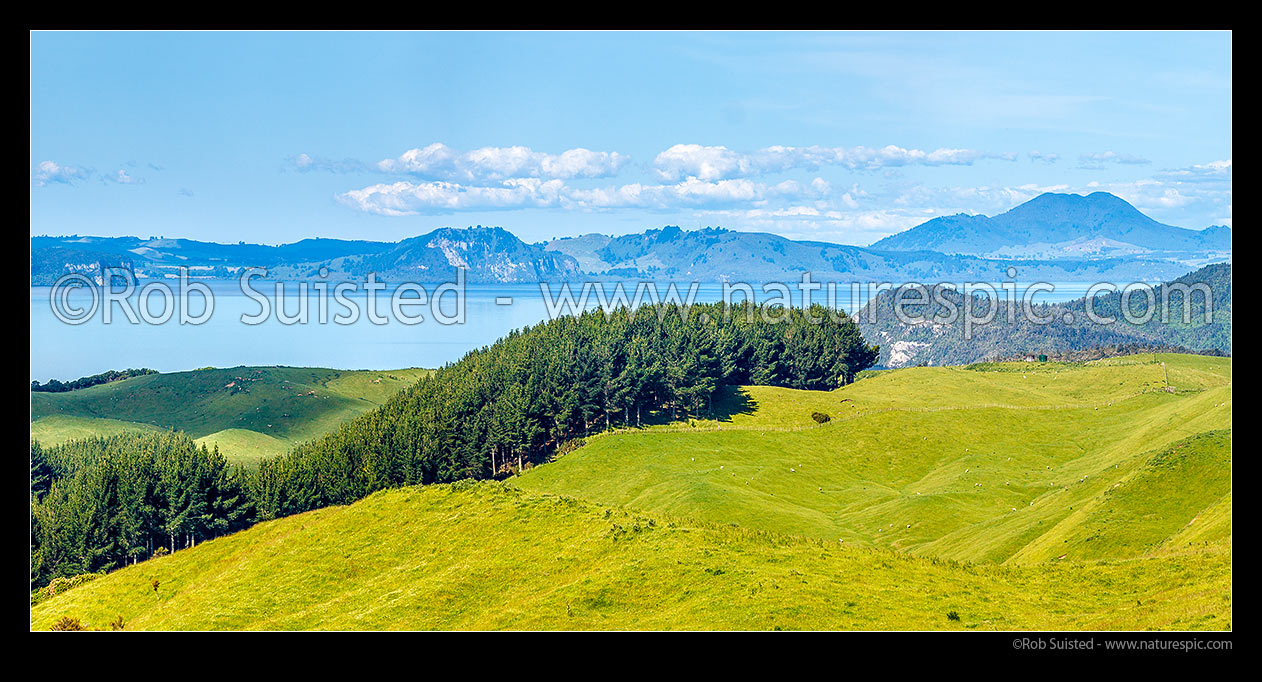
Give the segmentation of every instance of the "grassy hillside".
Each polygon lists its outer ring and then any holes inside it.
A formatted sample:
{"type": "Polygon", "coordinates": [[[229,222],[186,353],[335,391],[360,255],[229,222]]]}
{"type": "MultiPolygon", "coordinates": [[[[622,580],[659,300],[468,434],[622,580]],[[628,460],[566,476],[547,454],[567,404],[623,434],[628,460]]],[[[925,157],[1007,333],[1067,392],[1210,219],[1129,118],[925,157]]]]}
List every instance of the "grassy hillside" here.
{"type": "Polygon", "coordinates": [[[94,436],[109,436],[127,432],[159,431],[163,428],[150,424],[138,423],[105,418],[83,417],[59,414],[55,414],[39,418],[32,417],[31,428],[31,438],[51,445],[63,443],[70,440],[86,438],[94,436]]]}
{"type": "Polygon", "coordinates": [[[400,489],[379,493],[351,506],[330,508],[271,522],[166,557],[131,566],[45,601],[32,608],[31,627],[41,631],[63,616],[78,617],[85,626],[104,628],[121,615],[126,629],[702,629],[795,629],[1230,628],[1230,559],[1221,551],[1140,560],[1013,567],[961,564],[634,513],[554,496],[523,493],[499,482],[400,489]]]}
{"type": "Polygon", "coordinates": [[[1018,556],[1025,561],[1049,560],[1066,553],[1088,559],[1140,556],[1162,549],[1194,546],[1230,538],[1230,516],[1220,516],[1213,513],[1219,501],[1230,496],[1230,431],[1213,431],[1183,440],[1149,454],[1106,489],[1075,509],[1058,524],[1022,550],[1018,556]],[[1197,536],[1182,533],[1197,523],[1201,524],[1197,536]]]}
{"type": "Polygon", "coordinates": [[[621,432],[592,439],[589,445],[516,479],[520,487],[637,509],[952,559],[1025,563],[1063,557],[1073,559],[1143,556],[1230,493],[1230,359],[1172,355],[1127,363],[1116,360],[1082,365],[1007,364],[972,368],[917,368],[884,373],[829,393],[745,388],[746,407],[725,420],[621,432]],[[1123,491],[1182,485],[1181,495],[1130,495],[1122,516],[1161,518],[1166,525],[1099,523],[1105,509],[1114,508],[1123,491]],[[1156,466],[1170,451],[1194,458],[1176,470],[1156,466]],[[819,427],[809,419],[810,412],[827,408],[833,421],[819,427]],[[1165,391],[1166,374],[1181,385],[1165,391]],[[1117,536],[1102,543],[1099,534],[1117,536]]]}
{"type": "Polygon", "coordinates": [[[830,392],[760,387],[731,388],[715,401],[717,418],[623,430],[590,438],[585,446],[504,483],[466,483],[384,491],[350,506],[328,508],[274,521],[110,574],[44,601],[31,609],[32,629],[45,629],[64,615],[101,628],[121,615],[128,629],[730,628],[1025,629],[1218,629],[1231,627],[1231,360],[1201,356],[1147,355],[1078,364],[1015,363],[887,371],[830,392]],[[823,426],[810,417],[816,410],[831,415],[823,426]]]}
{"type": "Polygon", "coordinates": [[[209,445],[218,444],[225,455],[236,461],[252,461],[288,450],[293,444],[327,433],[339,424],[378,405],[422,375],[427,370],[349,371],[313,368],[265,367],[241,367],[148,375],[65,393],[31,393],[31,437],[50,445],[85,436],[158,429],[178,429],[209,445]]]}

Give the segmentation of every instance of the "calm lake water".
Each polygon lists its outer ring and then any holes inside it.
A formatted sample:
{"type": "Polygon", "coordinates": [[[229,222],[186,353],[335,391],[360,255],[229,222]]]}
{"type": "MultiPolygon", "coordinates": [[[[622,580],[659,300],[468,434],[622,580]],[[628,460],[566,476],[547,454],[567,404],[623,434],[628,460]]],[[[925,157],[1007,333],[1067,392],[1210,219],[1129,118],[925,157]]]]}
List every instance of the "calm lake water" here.
{"type": "MultiPolygon", "coordinates": [[[[214,298],[214,313],[201,325],[180,324],[176,317],[161,324],[129,321],[117,303],[108,324],[99,310],[80,325],[69,324],[56,317],[49,287],[30,288],[31,350],[31,380],[69,380],[113,369],[146,367],[166,372],[210,366],[267,365],[314,366],[347,369],[390,369],[408,367],[434,367],[457,360],[471,350],[491,343],[511,331],[549,318],[549,305],[538,285],[466,285],[463,323],[438,324],[427,305],[405,312],[424,315],[424,321],[414,325],[402,323],[391,314],[389,292],[379,293],[376,308],[390,321],[376,325],[366,316],[367,295],[361,292],[348,298],[361,312],[354,324],[334,324],[331,319],[347,311],[333,302],[328,306],[330,322],[319,324],[317,293],[308,291],[309,323],[284,324],[273,311],[262,324],[244,324],[241,319],[260,313],[260,304],[244,294],[235,281],[207,282],[214,298]]],[[[1083,296],[1090,283],[1055,283],[1056,292],[1038,294],[1036,302],[1059,302],[1083,296]]],[[[848,284],[836,288],[841,309],[854,312],[871,296],[866,289],[854,296],[848,284]]],[[[697,288],[696,302],[714,302],[722,299],[722,284],[703,284],[697,288]]],[[[85,288],[69,294],[68,303],[87,310],[94,294],[85,288]]],[[[441,297],[439,311],[450,317],[456,313],[455,296],[449,293],[441,297]]],[[[298,308],[296,290],[287,287],[288,315],[295,315],[298,308]]],[[[161,296],[152,296],[149,311],[159,317],[165,304],[161,296]]],[[[253,288],[274,298],[272,284],[255,282],[253,288]]],[[[192,315],[201,313],[201,299],[193,295],[190,305],[192,315]]],[[[827,290],[813,292],[813,302],[827,302],[827,290]]],[[[599,301],[593,292],[585,307],[596,307],[599,301]]],[[[757,299],[775,298],[756,289],[757,299]]],[[[687,294],[689,284],[678,284],[680,294],[687,294]]],[[[135,295],[130,301],[133,310],[140,310],[135,295]]],[[[661,283],[658,292],[665,297],[667,284],[661,283]]],[[[426,285],[431,298],[436,286],[426,285]]],[[[581,287],[571,288],[577,299],[581,287]]],[[[801,303],[795,290],[795,304],[801,303]]]]}

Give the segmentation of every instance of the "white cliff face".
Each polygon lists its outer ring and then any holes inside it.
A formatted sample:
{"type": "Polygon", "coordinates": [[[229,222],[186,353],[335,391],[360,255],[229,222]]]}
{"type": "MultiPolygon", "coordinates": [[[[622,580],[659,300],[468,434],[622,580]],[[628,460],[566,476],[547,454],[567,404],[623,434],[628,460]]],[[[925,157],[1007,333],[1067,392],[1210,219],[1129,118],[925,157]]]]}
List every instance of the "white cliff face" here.
{"type": "Polygon", "coordinates": [[[445,237],[436,237],[428,242],[427,246],[431,248],[437,248],[443,253],[449,264],[455,267],[463,267],[468,268],[469,264],[463,253],[468,251],[470,246],[468,242],[451,240],[445,237]]]}
{"type": "Polygon", "coordinates": [[[543,251],[533,255],[527,246],[521,245],[519,249],[510,246],[508,251],[499,251],[499,244],[476,238],[439,234],[425,242],[425,248],[436,249],[450,266],[466,268],[471,272],[479,272],[481,279],[499,282],[512,282],[531,281],[559,274],[577,273],[579,269],[576,263],[563,255],[543,251]]]}
{"type": "Polygon", "coordinates": [[[889,356],[888,366],[892,368],[902,367],[912,361],[916,355],[921,349],[929,347],[928,343],[905,341],[899,341],[891,344],[889,356]]]}

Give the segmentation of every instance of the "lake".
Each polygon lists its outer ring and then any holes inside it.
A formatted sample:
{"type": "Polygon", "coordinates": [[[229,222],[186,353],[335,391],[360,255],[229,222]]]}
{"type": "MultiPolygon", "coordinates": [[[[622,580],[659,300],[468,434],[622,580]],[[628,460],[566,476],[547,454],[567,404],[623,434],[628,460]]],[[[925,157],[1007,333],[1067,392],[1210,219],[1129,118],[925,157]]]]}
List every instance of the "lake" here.
{"type": "MultiPolygon", "coordinates": [[[[436,367],[459,359],[470,350],[492,343],[510,331],[548,319],[558,286],[550,286],[551,300],[544,296],[539,285],[466,285],[464,292],[464,320],[453,324],[440,324],[430,308],[420,305],[412,307],[426,319],[418,324],[406,324],[390,314],[389,293],[378,294],[377,309],[387,311],[385,324],[376,324],[367,317],[368,296],[362,291],[347,298],[361,313],[354,324],[335,324],[331,320],[346,309],[333,304],[326,324],[317,320],[317,293],[308,289],[309,323],[286,324],[274,313],[260,324],[245,324],[241,319],[261,313],[261,304],[243,292],[235,281],[206,281],[214,299],[214,313],[202,324],[180,324],[174,315],[166,323],[130,322],[116,303],[109,324],[99,312],[80,324],[67,324],[54,313],[50,287],[30,287],[31,380],[70,380],[108,370],[145,367],[168,373],[210,366],[267,365],[314,366],[344,369],[390,369],[408,367],[436,367]]],[[[1055,283],[1056,291],[1037,295],[1037,302],[1063,301],[1084,296],[1091,283],[1055,283]]],[[[845,311],[858,310],[871,294],[865,289],[854,293],[847,284],[838,287],[836,297],[845,311]]],[[[721,301],[724,287],[716,283],[696,286],[696,302],[721,301]]],[[[65,300],[86,310],[93,295],[87,288],[72,291],[65,300]]],[[[453,295],[440,299],[439,311],[451,318],[457,313],[453,295]]],[[[286,285],[288,315],[296,315],[298,295],[286,285]]],[[[149,310],[160,317],[163,300],[152,296],[149,310]]],[[[812,293],[813,302],[827,303],[826,289],[812,293]]],[[[272,283],[255,283],[253,289],[271,294],[272,283]]],[[[201,313],[201,300],[194,296],[190,305],[194,315],[201,313]]],[[[594,291],[583,308],[597,307],[598,300],[594,291]]],[[[138,294],[127,300],[134,310],[139,310],[138,294]]],[[[690,284],[680,283],[677,290],[685,296],[690,284]]],[[[658,284],[659,295],[665,297],[667,283],[658,284]]],[[[768,298],[754,286],[758,301],[768,298]]],[[[579,286],[571,290],[581,302],[579,286]]],[[[794,291],[795,305],[802,302],[794,291]]],[[[431,294],[435,286],[425,285],[431,294]]]]}

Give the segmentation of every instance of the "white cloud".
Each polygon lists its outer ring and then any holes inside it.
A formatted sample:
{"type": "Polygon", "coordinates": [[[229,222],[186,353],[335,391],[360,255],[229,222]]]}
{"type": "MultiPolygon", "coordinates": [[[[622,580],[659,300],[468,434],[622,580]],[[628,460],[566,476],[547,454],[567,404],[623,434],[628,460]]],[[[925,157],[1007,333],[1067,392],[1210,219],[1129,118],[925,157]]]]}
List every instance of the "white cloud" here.
{"type": "Polygon", "coordinates": [[[749,159],[723,146],[705,146],[694,144],[677,144],[658,154],[654,161],[654,165],[662,178],[672,180],[688,177],[694,177],[700,180],[708,181],[741,176],[749,174],[751,169],[749,159]]]}
{"type": "Polygon", "coordinates": [[[52,161],[44,161],[39,163],[35,171],[32,175],[32,182],[38,186],[46,186],[53,183],[68,184],[74,184],[75,182],[88,179],[92,174],[91,170],[73,166],[62,165],[52,161]]]}
{"type": "Polygon", "coordinates": [[[1127,154],[1110,151],[1084,154],[1079,156],[1079,168],[1094,170],[1100,170],[1110,163],[1115,163],[1127,165],[1145,165],[1151,163],[1148,159],[1127,154]]]}
{"type": "Polygon", "coordinates": [[[629,156],[611,152],[597,152],[581,148],[574,148],[566,151],[559,155],[536,154],[532,153],[531,159],[538,159],[540,175],[544,177],[568,179],[573,178],[595,178],[612,176],[629,161],[629,156]]]}
{"type": "Polygon", "coordinates": [[[119,184],[144,184],[144,179],[131,176],[125,169],[118,169],[115,173],[103,176],[103,179],[119,184]]]}
{"type": "Polygon", "coordinates": [[[1097,183],[1093,185],[1118,195],[1156,219],[1176,225],[1198,228],[1211,224],[1232,225],[1232,160],[1226,159],[1161,171],[1148,178],[1131,182],[1097,183]]]}
{"type": "Polygon", "coordinates": [[[447,182],[437,182],[418,184],[403,182],[376,185],[346,192],[336,197],[341,203],[363,211],[390,216],[398,216],[480,209],[503,209],[537,207],[554,207],[560,205],[560,194],[564,186],[561,180],[544,181],[534,178],[509,180],[497,187],[466,186],[447,182]]]}
{"type": "Polygon", "coordinates": [[[614,152],[598,152],[580,148],[571,149],[559,154],[538,153],[525,146],[502,147],[485,147],[466,152],[461,152],[441,143],[435,143],[426,147],[410,149],[395,159],[385,159],[375,165],[380,172],[406,174],[430,180],[481,184],[519,178],[563,179],[608,177],[613,175],[630,160],[628,156],[614,152]]]}
{"type": "MultiPolygon", "coordinates": [[[[576,149],[552,156],[523,147],[487,147],[464,153],[436,143],[378,163],[377,171],[415,175],[415,179],[378,184],[337,195],[337,201],[358,210],[383,215],[438,214],[474,210],[505,210],[535,208],[575,211],[633,210],[692,213],[695,217],[719,220],[726,228],[767,230],[788,236],[866,244],[937,216],[959,213],[997,215],[1046,192],[1111,191],[1162,222],[1201,228],[1205,216],[1215,216],[1214,222],[1231,224],[1231,159],[1160,171],[1147,179],[1124,182],[1095,182],[1084,185],[1024,183],[1010,185],[928,186],[889,177],[883,188],[836,187],[825,178],[762,179],[777,173],[832,167],[890,172],[904,166],[970,165],[982,159],[1016,160],[1016,155],[945,147],[930,151],[897,147],[767,147],[748,154],[720,146],[676,144],[655,157],[652,166],[660,180],[601,185],[573,182],[613,174],[628,158],[622,155],[576,149]]],[[[1147,164],[1148,160],[1111,151],[1080,156],[1083,164],[1147,164]]],[[[1027,151],[1029,160],[1050,165],[1061,158],[1056,153],[1027,151]]],[[[299,155],[294,165],[318,165],[320,161],[299,155]]]]}
{"type": "Polygon", "coordinates": [[[771,187],[745,179],[712,181],[689,178],[683,182],[667,185],[646,185],[638,183],[609,188],[587,189],[572,189],[567,198],[576,207],[590,209],[629,208],[666,209],[681,207],[746,204],[765,200],[769,195],[795,191],[793,187],[771,187]]]}
{"type": "Polygon", "coordinates": [[[592,188],[578,188],[567,185],[561,180],[543,180],[536,178],[509,179],[496,186],[477,186],[439,181],[427,183],[400,182],[376,185],[338,195],[337,199],[344,204],[360,210],[383,215],[408,215],[482,209],[557,208],[584,210],[632,209],[665,210],[688,208],[756,205],[773,200],[798,200],[823,198],[832,190],[827,182],[817,178],[806,185],[790,179],[774,185],[743,179],[708,181],[691,178],[673,184],[648,184],[638,183],[592,188]]]}
{"type": "Polygon", "coordinates": [[[807,147],[772,146],[750,153],[740,153],[722,146],[707,146],[695,144],[677,144],[657,155],[653,165],[664,180],[674,181],[689,177],[710,181],[775,173],[798,169],[814,170],[830,166],[842,167],[852,170],[876,170],[885,168],[916,165],[926,166],[969,165],[983,159],[1015,160],[1017,155],[1009,153],[996,154],[969,149],[941,148],[931,151],[903,148],[893,145],[880,148],[811,146],[807,147]]]}
{"type": "Polygon", "coordinates": [[[313,157],[305,153],[302,153],[289,158],[290,162],[297,171],[305,172],[319,171],[337,173],[366,172],[373,170],[365,164],[355,159],[336,160],[319,157],[313,157]]]}
{"type": "MultiPolygon", "coordinates": [[[[116,184],[129,185],[144,184],[145,179],[131,175],[130,171],[121,168],[111,173],[98,173],[92,169],[76,166],[65,165],[52,161],[44,161],[38,164],[32,175],[32,185],[42,187],[54,184],[62,184],[73,185],[79,182],[95,178],[103,183],[108,182],[116,184]]],[[[156,171],[161,171],[160,167],[155,164],[149,163],[149,168],[156,171]]],[[[141,165],[134,161],[124,164],[130,167],[137,167],[141,165]]]]}
{"type": "Polygon", "coordinates": [[[1146,179],[1127,183],[1089,183],[1088,188],[1094,190],[1103,190],[1115,194],[1143,211],[1162,209],[1182,208],[1194,202],[1197,198],[1183,193],[1177,186],[1172,186],[1153,179],[1146,179]]]}
{"type": "Polygon", "coordinates": [[[931,209],[896,208],[859,210],[823,209],[812,206],[794,205],[781,208],[763,209],[701,211],[695,214],[697,218],[708,221],[716,221],[727,227],[748,230],[771,232],[791,239],[825,241],[856,245],[866,245],[888,235],[908,229],[937,216],[931,209]]]}
{"type": "Polygon", "coordinates": [[[941,215],[957,213],[984,213],[992,215],[1005,211],[1047,192],[1064,192],[1070,189],[1069,184],[1043,185],[1028,183],[1014,186],[938,187],[919,185],[901,188],[887,200],[895,206],[931,209],[941,215]]]}
{"type": "Polygon", "coordinates": [[[1227,159],[1175,169],[1168,169],[1158,173],[1157,177],[1185,182],[1220,182],[1225,181],[1230,182],[1232,173],[1232,159],[1227,159]]]}

